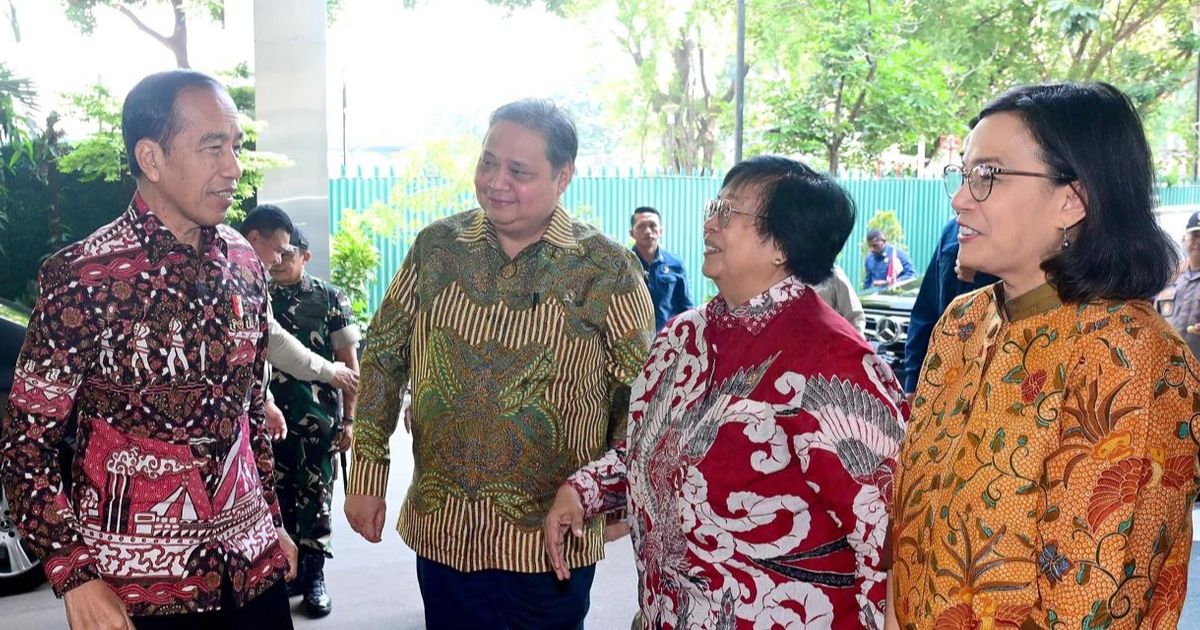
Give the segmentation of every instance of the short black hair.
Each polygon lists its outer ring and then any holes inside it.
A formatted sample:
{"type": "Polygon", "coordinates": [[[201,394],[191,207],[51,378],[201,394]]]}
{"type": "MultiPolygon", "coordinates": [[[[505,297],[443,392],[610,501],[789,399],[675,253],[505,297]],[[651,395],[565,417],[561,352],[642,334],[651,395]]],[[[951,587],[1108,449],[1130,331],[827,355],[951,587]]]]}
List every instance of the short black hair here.
{"type": "Polygon", "coordinates": [[[239,231],[248,238],[250,231],[257,231],[261,236],[268,237],[274,234],[279,230],[285,230],[290,234],[295,230],[294,225],[289,216],[278,206],[271,204],[260,204],[248,213],[239,227],[239,231]]]}
{"type": "Polygon", "coordinates": [[[489,120],[489,130],[502,120],[512,122],[542,134],[547,143],[547,158],[555,172],[559,171],[567,164],[573,162],[577,158],[578,142],[576,129],[573,119],[567,111],[558,107],[551,101],[546,99],[526,98],[503,105],[492,113],[489,120]]]}
{"type": "Polygon", "coordinates": [[[149,75],[137,83],[126,96],[122,111],[122,135],[131,174],[136,178],[143,174],[135,154],[136,145],[140,140],[148,138],[157,142],[165,152],[169,152],[170,141],[182,130],[183,123],[176,106],[178,94],[187,88],[200,87],[210,89],[219,94],[227,94],[226,88],[214,78],[204,73],[188,69],[176,69],[149,75]]]}
{"type": "Polygon", "coordinates": [[[1154,173],[1151,153],[1138,112],[1128,97],[1109,83],[1076,83],[1066,82],[1016,87],[1004,93],[986,105],[969,125],[974,128],[982,118],[999,113],[1011,113],[1020,117],[1039,147],[1040,157],[1050,170],[1071,179],[1084,203],[1087,216],[1075,227],[1071,245],[1042,263],[1047,279],[1064,302],[1084,302],[1100,299],[1150,299],[1169,283],[1179,260],[1171,239],[1162,230],[1154,219],[1154,173]]]}
{"type": "Polygon", "coordinates": [[[878,238],[884,238],[886,241],[886,237],[881,230],[876,228],[872,228],[867,232],[866,236],[866,240],[868,243],[878,238]]]}
{"type": "Polygon", "coordinates": [[[844,245],[854,225],[856,210],[851,197],[830,176],[817,172],[802,162],[785,157],[768,155],[750,158],[735,165],[724,178],[723,189],[742,189],[749,185],[760,185],[760,219],[757,223],[759,233],[774,239],[784,254],[787,269],[806,283],[814,285],[826,280],[832,273],[834,261],[844,245]]]}
{"type": "Polygon", "coordinates": [[[657,209],[647,206],[643,206],[635,209],[631,215],[630,222],[632,228],[636,223],[636,215],[646,213],[653,214],[661,219],[661,214],[657,209]]]}

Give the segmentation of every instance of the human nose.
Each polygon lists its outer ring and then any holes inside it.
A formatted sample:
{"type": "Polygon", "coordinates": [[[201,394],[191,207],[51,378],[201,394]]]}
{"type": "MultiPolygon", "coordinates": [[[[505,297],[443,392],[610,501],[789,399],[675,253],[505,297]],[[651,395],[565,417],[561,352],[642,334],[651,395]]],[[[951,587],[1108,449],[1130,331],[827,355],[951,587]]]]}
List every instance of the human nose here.
{"type": "Polygon", "coordinates": [[[224,154],[225,156],[222,162],[221,169],[221,175],[230,179],[235,180],[239,179],[243,171],[241,164],[236,152],[232,150],[224,154]]]}
{"type": "Polygon", "coordinates": [[[969,183],[966,178],[963,178],[962,183],[958,189],[951,198],[951,205],[955,212],[960,214],[966,210],[978,207],[979,202],[976,200],[971,192],[969,183]]]}

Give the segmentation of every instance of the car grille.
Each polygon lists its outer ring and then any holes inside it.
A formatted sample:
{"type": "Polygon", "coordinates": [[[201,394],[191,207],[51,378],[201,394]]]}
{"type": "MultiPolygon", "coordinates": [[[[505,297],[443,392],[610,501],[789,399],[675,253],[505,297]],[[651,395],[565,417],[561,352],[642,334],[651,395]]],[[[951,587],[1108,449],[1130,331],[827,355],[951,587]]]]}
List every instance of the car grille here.
{"type": "Polygon", "coordinates": [[[909,316],[908,312],[871,310],[867,309],[865,313],[865,332],[868,340],[884,344],[898,342],[902,344],[906,341],[909,322],[909,316]]]}
{"type": "Polygon", "coordinates": [[[867,308],[865,312],[865,335],[879,357],[890,366],[896,377],[903,382],[905,377],[904,358],[909,322],[909,313],[903,311],[881,310],[867,308]]]}

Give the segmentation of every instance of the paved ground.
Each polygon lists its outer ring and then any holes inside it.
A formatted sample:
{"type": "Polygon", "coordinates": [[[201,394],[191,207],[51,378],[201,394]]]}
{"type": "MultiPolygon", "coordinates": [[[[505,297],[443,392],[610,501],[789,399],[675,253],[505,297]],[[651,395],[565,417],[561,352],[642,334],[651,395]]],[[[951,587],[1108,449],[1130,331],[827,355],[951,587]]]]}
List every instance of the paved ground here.
{"type": "MultiPolygon", "coordinates": [[[[337,557],[327,564],[327,575],[335,607],[333,614],[321,621],[304,618],[297,605],[295,618],[297,629],[312,629],[415,630],[424,628],[421,602],[415,579],[415,556],[401,541],[390,524],[381,543],[374,545],[367,543],[351,531],[341,512],[340,484],[335,503],[334,537],[337,557]]],[[[587,623],[589,630],[626,630],[636,609],[636,577],[630,544],[627,538],[607,545],[608,558],[599,564],[592,592],[593,600],[587,623]]],[[[66,627],[62,604],[44,586],[33,592],[0,599],[0,629],[47,630],[66,627]]],[[[389,523],[394,525],[395,515],[411,476],[411,446],[407,435],[397,435],[392,442],[395,466],[388,492],[389,523]]],[[[1200,549],[1193,549],[1187,603],[1179,628],[1200,628],[1200,549]]],[[[1199,509],[1193,516],[1200,523],[1199,509]]]]}

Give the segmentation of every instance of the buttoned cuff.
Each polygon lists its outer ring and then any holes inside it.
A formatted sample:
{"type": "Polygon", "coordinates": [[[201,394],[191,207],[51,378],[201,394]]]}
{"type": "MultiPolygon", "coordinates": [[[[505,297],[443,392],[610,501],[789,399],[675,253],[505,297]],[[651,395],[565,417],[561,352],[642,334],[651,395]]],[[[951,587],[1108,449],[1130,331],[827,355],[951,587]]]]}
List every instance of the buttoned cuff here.
{"type": "Polygon", "coordinates": [[[387,484],[390,467],[388,463],[369,462],[352,457],[350,465],[347,494],[354,494],[384,498],[386,494],[387,484]]]}

